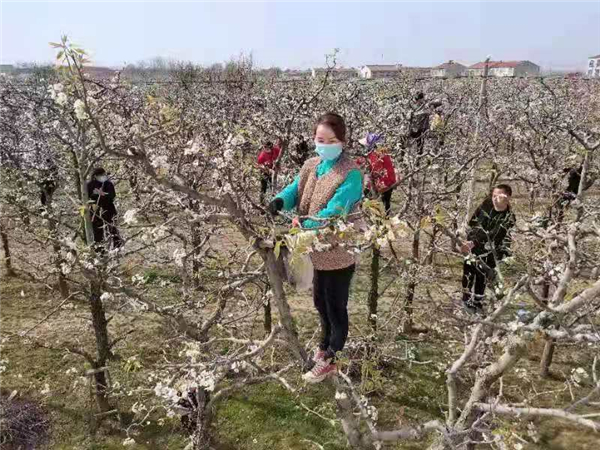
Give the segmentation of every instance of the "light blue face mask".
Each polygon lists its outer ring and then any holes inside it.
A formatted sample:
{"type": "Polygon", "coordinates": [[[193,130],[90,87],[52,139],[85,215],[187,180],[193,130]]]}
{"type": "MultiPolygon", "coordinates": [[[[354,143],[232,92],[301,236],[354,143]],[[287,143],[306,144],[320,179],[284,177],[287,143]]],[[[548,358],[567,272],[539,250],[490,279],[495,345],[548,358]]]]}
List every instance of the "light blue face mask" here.
{"type": "Polygon", "coordinates": [[[342,152],[342,144],[340,143],[330,144],[326,144],[315,142],[316,147],[316,151],[322,160],[333,160],[340,156],[342,152]]]}

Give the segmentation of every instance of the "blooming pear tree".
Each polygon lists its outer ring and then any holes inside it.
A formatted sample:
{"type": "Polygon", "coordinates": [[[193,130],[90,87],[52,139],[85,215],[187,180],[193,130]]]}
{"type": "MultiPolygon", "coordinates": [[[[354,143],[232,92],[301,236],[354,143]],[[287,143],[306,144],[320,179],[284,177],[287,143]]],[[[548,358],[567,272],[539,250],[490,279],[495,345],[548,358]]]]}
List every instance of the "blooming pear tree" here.
{"type": "Polygon", "coordinates": [[[93,80],[86,75],[87,53],[64,38],[56,47],[58,67],[46,80],[0,80],[0,148],[2,161],[2,241],[11,269],[61,295],[44,315],[44,322],[75,301],[87,305],[92,325],[79,325],[79,334],[45,342],[30,335],[33,329],[20,330],[10,337],[38,346],[63,349],[85,358],[100,416],[122,415],[125,391],[132,404],[133,421],[121,421],[125,445],[132,445],[149,417],[182,415],[191,434],[190,449],[210,449],[217,406],[242,389],[265,382],[276,382],[297,399],[303,390],[297,375],[310,366],[310,333],[290,305],[289,270],[313,253],[329,248],[331,238],[357,254],[371,253],[369,293],[357,300],[367,309],[368,332],[357,318],[346,349],[339,359],[340,372],[324,401],[335,405],[338,422],[351,448],[374,449],[393,441],[418,440],[434,449],[472,448],[477,442],[510,449],[519,433],[518,417],[553,417],[598,433],[599,425],[590,409],[599,390],[597,357],[572,371],[564,385],[573,392],[571,404],[559,408],[537,403],[536,384],[521,366],[527,349],[540,338],[546,344],[542,366],[549,370],[555,346],[567,344],[590,355],[598,352],[600,203],[591,183],[598,170],[600,86],[587,81],[498,79],[422,80],[407,77],[369,82],[325,78],[290,83],[257,76],[247,58],[228,65],[226,80],[184,67],[167,81],[138,83],[118,73],[112,80],[93,80]],[[272,177],[280,185],[292,180],[300,169],[290,156],[290,148],[302,138],[310,142],[314,120],[327,109],[339,112],[348,122],[347,151],[353,156],[365,156],[357,141],[368,132],[379,132],[400,176],[391,217],[387,217],[377,199],[366,199],[358,213],[333,219],[316,230],[290,229],[289,215],[270,216],[260,200],[255,154],[265,140],[281,139],[283,151],[272,177]],[[466,257],[457,250],[464,237],[462,226],[479,197],[500,179],[515,183],[518,223],[513,238],[513,255],[497,267],[484,316],[467,316],[459,306],[458,269],[466,257]],[[381,367],[410,371],[413,364],[429,365],[441,380],[448,399],[439,405],[440,417],[398,428],[382,422],[374,394],[393,387],[381,367]],[[95,246],[86,182],[98,164],[106,168],[117,187],[123,247],[95,246]],[[122,363],[128,371],[144,373],[144,384],[132,388],[110,376],[123,344],[151,318],[157,318],[169,335],[159,350],[162,358],[141,364],[135,355],[122,363]],[[426,95],[425,113],[433,115],[432,99],[441,102],[441,114],[420,141],[410,136],[410,125],[417,111],[413,98],[419,90],[426,95]],[[424,338],[443,342],[439,361],[418,361],[405,339],[414,334],[417,322],[425,324],[424,338]],[[560,208],[556,200],[564,189],[564,161],[581,166],[579,191],[560,208]],[[50,172],[55,184],[43,183],[50,172]]]}

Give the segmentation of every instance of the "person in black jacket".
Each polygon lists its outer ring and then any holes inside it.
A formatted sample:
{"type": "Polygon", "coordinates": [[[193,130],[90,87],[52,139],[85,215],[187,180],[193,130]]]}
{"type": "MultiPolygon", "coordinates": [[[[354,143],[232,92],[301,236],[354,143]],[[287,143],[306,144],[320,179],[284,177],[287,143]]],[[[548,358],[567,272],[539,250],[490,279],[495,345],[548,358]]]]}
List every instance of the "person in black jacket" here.
{"type": "Polygon", "coordinates": [[[88,197],[91,205],[91,214],[94,237],[94,241],[96,245],[104,243],[105,239],[105,231],[112,240],[114,247],[119,247],[123,244],[117,228],[114,224],[114,219],[117,214],[117,211],[114,202],[116,195],[113,183],[109,181],[106,172],[103,168],[96,168],[92,174],[92,178],[87,184],[88,197]]]}
{"type": "MultiPolygon", "coordinates": [[[[563,195],[563,201],[568,204],[578,195],[581,182],[581,177],[583,166],[581,164],[578,168],[568,167],[564,169],[564,173],[567,174],[567,187],[563,195]]],[[[583,188],[584,191],[588,190],[594,183],[597,179],[593,176],[590,176],[589,171],[586,178],[586,182],[583,188]]]]}
{"type": "Polygon", "coordinates": [[[310,153],[308,144],[302,136],[297,144],[296,144],[294,153],[290,155],[291,158],[298,166],[302,167],[308,158],[310,153]]]}
{"type": "Polygon", "coordinates": [[[57,187],[58,169],[54,163],[51,158],[47,158],[46,163],[40,171],[40,182],[39,182],[41,193],[40,198],[41,204],[45,207],[49,203],[51,203],[52,197],[57,187]]]}
{"type": "Polygon", "coordinates": [[[487,280],[493,277],[493,272],[498,262],[510,254],[511,237],[510,233],[516,222],[515,216],[511,209],[510,200],[512,193],[511,186],[504,184],[500,184],[493,188],[491,197],[485,200],[477,209],[469,222],[469,230],[467,236],[467,242],[463,243],[461,250],[464,254],[472,253],[476,260],[465,259],[463,270],[463,302],[468,312],[481,312],[487,280]]]}
{"type": "Polygon", "coordinates": [[[430,127],[429,111],[425,102],[425,95],[421,92],[417,92],[413,98],[414,102],[413,110],[412,110],[409,121],[409,137],[416,145],[418,155],[420,155],[423,151],[426,135],[430,127]]]}
{"type": "MultiPolygon", "coordinates": [[[[572,201],[576,199],[579,193],[579,189],[581,182],[581,177],[583,166],[582,164],[578,167],[566,167],[563,171],[566,175],[567,181],[567,185],[565,190],[557,195],[557,199],[555,203],[557,214],[557,222],[563,222],[565,211],[570,205],[572,201]]],[[[583,191],[587,190],[593,185],[596,180],[595,176],[594,176],[588,172],[586,177],[586,181],[583,187],[583,191]]]]}

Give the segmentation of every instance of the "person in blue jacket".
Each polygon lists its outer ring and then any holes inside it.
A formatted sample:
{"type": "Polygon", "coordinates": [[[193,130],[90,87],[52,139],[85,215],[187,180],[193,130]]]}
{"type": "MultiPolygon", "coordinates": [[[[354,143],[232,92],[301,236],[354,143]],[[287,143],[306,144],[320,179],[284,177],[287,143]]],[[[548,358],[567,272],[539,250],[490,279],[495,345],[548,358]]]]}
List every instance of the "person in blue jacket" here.
{"type": "MultiPolygon", "coordinates": [[[[319,118],[314,128],[314,137],[317,156],[306,161],[294,181],[275,197],[269,205],[269,210],[273,215],[282,210],[297,209],[298,215],[293,221],[293,225],[306,229],[316,229],[328,226],[333,221],[354,213],[357,209],[362,197],[363,185],[362,174],[356,163],[343,151],[346,140],[346,126],[342,117],[334,113],[327,113],[319,118]]],[[[315,306],[320,315],[322,330],[322,337],[314,357],[315,366],[303,376],[307,382],[316,383],[336,374],[337,370],[335,359],[336,353],[343,349],[348,335],[348,317],[347,306],[351,281],[355,268],[356,259],[354,253],[339,245],[332,236],[327,236],[325,243],[330,244],[326,250],[311,252],[311,259],[315,269],[313,281],[313,297],[315,306]]]]}

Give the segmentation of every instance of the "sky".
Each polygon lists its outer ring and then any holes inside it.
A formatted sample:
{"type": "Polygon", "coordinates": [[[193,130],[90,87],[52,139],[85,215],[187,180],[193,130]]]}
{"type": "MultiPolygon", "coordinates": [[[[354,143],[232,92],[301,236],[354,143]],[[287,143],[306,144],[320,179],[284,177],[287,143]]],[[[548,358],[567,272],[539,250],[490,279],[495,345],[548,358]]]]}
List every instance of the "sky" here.
{"type": "Polygon", "coordinates": [[[326,55],[339,48],[338,65],[356,67],[366,64],[401,64],[409,66],[434,66],[450,59],[470,64],[483,60],[490,54],[493,60],[531,60],[546,69],[584,70],[589,56],[600,54],[600,1],[530,2],[451,1],[425,2],[292,2],[288,1],[250,2],[97,2],[80,0],[76,2],[13,2],[1,0],[0,60],[4,64],[52,61],[54,52],[47,43],[58,40],[62,34],[91,52],[94,65],[117,67],[160,56],[207,65],[228,60],[242,53],[252,53],[254,63],[260,67],[300,68],[323,67],[326,55]]]}

